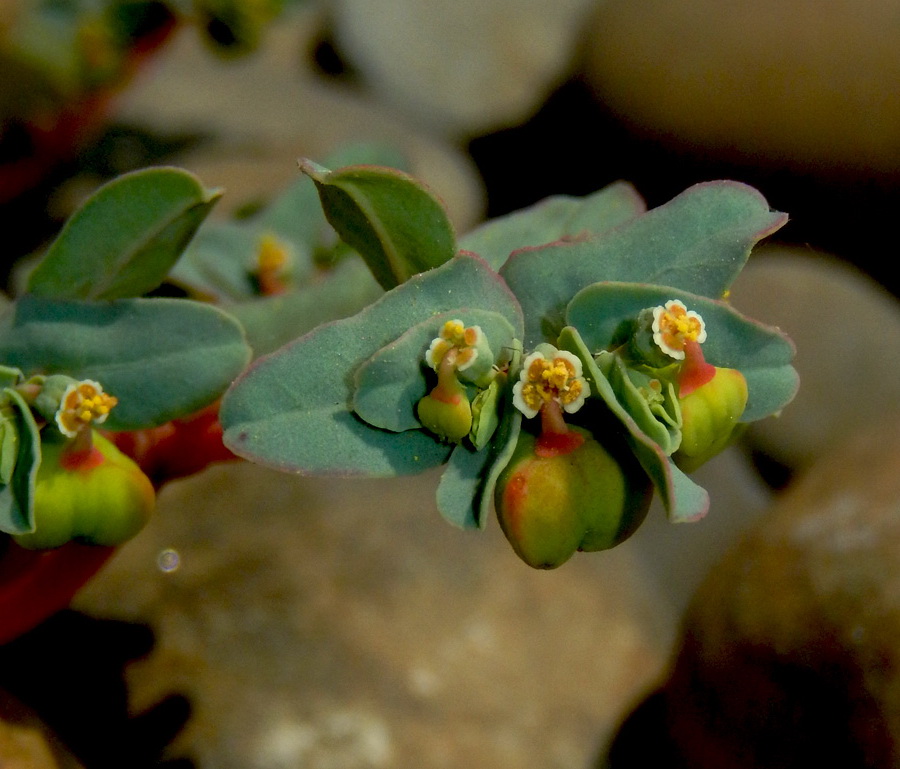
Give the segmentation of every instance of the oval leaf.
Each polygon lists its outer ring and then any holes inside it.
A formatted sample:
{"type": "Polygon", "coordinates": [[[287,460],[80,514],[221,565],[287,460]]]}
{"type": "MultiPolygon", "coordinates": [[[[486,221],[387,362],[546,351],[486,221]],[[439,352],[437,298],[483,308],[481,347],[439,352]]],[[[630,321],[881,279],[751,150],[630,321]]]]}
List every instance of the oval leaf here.
{"type": "Polygon", "coordinates": [[[157,425],[195,411],[217,398],[248,363],[250,352],[238,323],[226,313],[209,305],[177,299],[135,299],[104,303],[65,302],[26,296],[16,303],[15,311],[5,316],[0,324],[0,358],[30,374],[66,373],[71,376],[96,380],[120,401],[103,426],[112,430],[132,430],[157,425]]]}
{"type": "MultiPolygon", "coordinates": [[[[258,229],[271,231],[295,245],[305,244],[310,251],[321,237],[321,230],[326,224],[313,179],[301,175],[295,183],[276,197],[249,222],[258,229]]],[[[327,157],[325,161],[325,166],[336,168],[344,166],[365,164],[390,167],[405,171],[409,170],[407,158],[397,149],[391,146],[374,143],[357,143],[343,146],[327,157]]]]}
{"type": "Polygon", "coordinates": [[[754,244],[784,224],[787,215],[771,211],[764,198],[753,188],[734,182],[721,181],[695,185],[664,205],[635,218],[612,231],[581,241],[557,243],[534,249],[527,249],[514,253],[500,271],[519,300],[527,317],[525,349],[544,341],[552,342],[565,325],[565,306],[580,289],[601,281],[644,282],[671,286],[715,298],[721,297],[741,270],[754,244]]]}
{"type": "Polygon", "coordinates": [[[422,184],[405,173],[392,169],[374,166],[350,166],[331,172],[305,159],[300,161],[300,167],[315,183],[327,219],[344,241],[361,254],[378,281],[386,289],[393,288],[417,274],[441,265],[453,257],[456,251],[454,232],[444,207],[422,184]]]}
{"type": "Polygon", "coordinates": [[[30,277],[27,289],[32,294],[56,299],[103,300],[140,296],[159,286],[221,194],[217,191],[207,191],[193,175],[181,169],[161,167],[140,170],[120,176],[97,190],[68,221],[30,277]]]}
{"type": "Polygon", "coordinates": [[[344,259],[331,270],[321,273],[316,281],[285,294],[226,305],[225,309],[242,324],[255,357],[272,352],[308,332],[317,325],[350,316],[379,298],[384,293],[364,263],[358,258],[344,259]]]}
{"type": "Polygon", "coordinates": [[[254,258],[259,248],[259,233],[244,224],[233,222],[207,222],[197,233],[169,274],[169,280],[194,295],[215,301],[237,301],[254,295],[256,291],[251,274],[254,258]]]}

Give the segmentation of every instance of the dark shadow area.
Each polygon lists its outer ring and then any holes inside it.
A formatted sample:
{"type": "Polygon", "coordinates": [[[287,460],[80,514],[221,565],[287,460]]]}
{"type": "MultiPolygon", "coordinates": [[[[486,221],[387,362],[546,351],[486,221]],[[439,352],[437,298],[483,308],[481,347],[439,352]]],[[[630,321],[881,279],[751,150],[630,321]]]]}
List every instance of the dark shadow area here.
{"type": "Polygon", "coordinates": [[[149,654],[154,642],[151,630],[143,625],[91,618],[73,611],[63,611],[14,641],[0,647],[0,687],[32,710],[88,769],[191,769],[195,764],[188,758],[162,759],[166,747],[182,729],[190,716],[190,703],[180,694],[170,695],[146,711],[135,715],[129,713],[127,691],[123,673],[128,663],[149,654]]]}
{"type": "MultiPolygon", "coordinates": [[[[11,200],[0,204],[0,229],[6,234],[0,256],[0,286],[9,289],[9,273],[17,261],[47,244],[58,232],[64,222],[53,204],[61,189],[68,183],[81,177],[94,181],[104,181],[126,172],[152,165],[165,164],[171,157],[195,147],[209,138],[198,134],[170,135],[153,133],[136,126],[116,124],[110,126],[76,158],[68,162],[59,162],[34,186],[29,188],[11,200]]],[[[7,132],[0,143],[0,164],[5,150],[19,156],[27,155],[28,148],[24,146],[11,147],[16,137],[7,132]]],[[[22,136],[20,141],[27,142],[27,136],[22,136]]],[[[1,164],[0,173],[4,172],[1,164]]]]}
{"type": "Polygon", "coordinates": [[[637,133],[600,104],[584,83],[573,79],[556,91],[533,118],[523,125],[473,139],[468,147],[484,178],[488,190],[489,216],[493,217],[526,206],[552,194],[585,195],[619,179],[632,182],[651,207],[661,205],[694,183],[716,179],[734,179],[757,187],[774,209],[788,212],[792,220],[775,236],[780,241],[825,250],[859,267],[895,294],[900,293],[900,279],[892,268],[893,256],[884,246],[892,241],[896,210],[900,207],[900,181],[895,177],[878,178],[847,170],[829,169],[801,170],[770,165],[760,158],[723,159],[693,148],[637,133]]]}
{"type": "Polygon", "coordinates": [[[806,769],[825,766],[846,769],[876,769],[895,765],[889,733],[882,714],[871,700],[861,693],[857,673],[839,666],[809,667],[780,657],[771,649],[747,648],[732,657],[698,662],[683,652],[670,682],[644,699],[624,720],[609,746],[598,756],[594,769],[643,769],[661,766],[676,769],[806,769]]]}

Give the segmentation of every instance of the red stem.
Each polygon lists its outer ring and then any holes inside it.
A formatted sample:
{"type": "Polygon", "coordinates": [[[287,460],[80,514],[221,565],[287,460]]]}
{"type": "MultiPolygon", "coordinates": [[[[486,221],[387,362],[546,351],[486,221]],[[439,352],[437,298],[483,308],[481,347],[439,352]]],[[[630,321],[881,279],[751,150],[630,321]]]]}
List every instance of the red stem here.
{"type": "Polygon", "coordinates": [[[573,451],[584,443],[584,436],[577,432],[570,430],[564,419],[562,408],[557,401],[551,400],[543,405],[540,410],[541,424],[542,431],[535,445],[535,453],[540,457],[548,457],[564,455],[573,451]]]}

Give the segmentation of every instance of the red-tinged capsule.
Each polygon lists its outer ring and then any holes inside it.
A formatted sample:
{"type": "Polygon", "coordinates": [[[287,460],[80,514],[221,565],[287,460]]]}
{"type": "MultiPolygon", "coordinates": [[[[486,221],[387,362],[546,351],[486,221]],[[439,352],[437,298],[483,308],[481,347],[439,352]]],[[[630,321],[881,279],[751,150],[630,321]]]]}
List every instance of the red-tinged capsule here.
{"type": "Polygon", "coordinates": [[[41,463],[37,473],[34,500],[35,531],[13,537],[20,546],[30,549],[45,549],[58,547],[72,540],[90,544],[110,546],[122,544],[138,533],[147,522],[155,506],[155,494],[151,483],[135,463],[95,431],[85,447],[81,441],[41,442],[41,463]]]}
{"type": "Polygon", "coordinates": [[[521,434],[513,457],[499,478],[495,494],[495,505],[501,527],[514,550],[524,562],[535,568],[549,569],[559,567],[578,550],[593,551],[613,547],[632,533],[644,518],[651,495],[649,483],[642,471],[626,474],[619,463],[589,432],[576,427],[570,427],[585,439],[578,447],[564,453],[547,453],[539,450],[538,439],[528,433],[521,434]]]}

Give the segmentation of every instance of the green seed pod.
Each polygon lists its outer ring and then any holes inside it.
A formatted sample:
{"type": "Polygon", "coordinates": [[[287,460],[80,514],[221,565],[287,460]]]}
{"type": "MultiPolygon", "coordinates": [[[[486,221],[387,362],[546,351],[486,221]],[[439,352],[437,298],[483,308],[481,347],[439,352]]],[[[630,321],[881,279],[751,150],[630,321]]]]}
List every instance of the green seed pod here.
{"type": "Polygon", "coordinates": [[[442,439],[458,443],[471,432],[473,422],[472,409],[465,387],[454,377],[449,377],[447,382],[434,388],[431,393],[420,400],[417,405],[417,416],[424,427],[442,439]]]}
{"type": "Polygon", "coordinates": [[[739,419],[745,409],[748,397],[747,383],[741,372],[735,369],[717,367],[715,377],[680,400],[682,416],[682,441],[673,458],[678,466],[686,472],[692,472],[729,445],[738,436],[740,429],[739,419]]]}
{"type": "Polygon", "coordinates": [[[553,456],[537,456],[535,436],[523,432],[510,462],[499,477],[495,497],[495,505],[501,527],[516,553],[531,567],[548,569],[558,567],[572,556],[576,550],[594,551],[613,547],[633,532],[644,518],[650,498],[650,486],[643,472],[625,475],[619,463],[590,433],[579,428],[570,428],[586,438],[579,447],[567,453],[553,456]]]}
{"type": "Polygon", "coordinates": [[[147,522],[155,504],[155,494],[151,483],[134,462],[98,433],[92,435],[93,447],[80,453],[72,452],[72,442],[42,442],[42,456],[37,475],[34,500],[35,532],[13,537],[18,544],[29,549],[46,549],[60,546],[71,540],[107,546],[122,544],[139,532],[147,522]]]}
{"type": "Polygon", "coordinates": [[[609,549],[623,542],[635,532],[645,519],[653,497],[653,487],[647,475],[630,453],[622,461],[612,456],[599,444],[595,444],[605,456],[598,453],[594,461],[593,482],[602,487],[596,492],[592,501],[582,512],[586,527],[585,534],[579,547],[582,551],[591,552],[609,549]]]}

